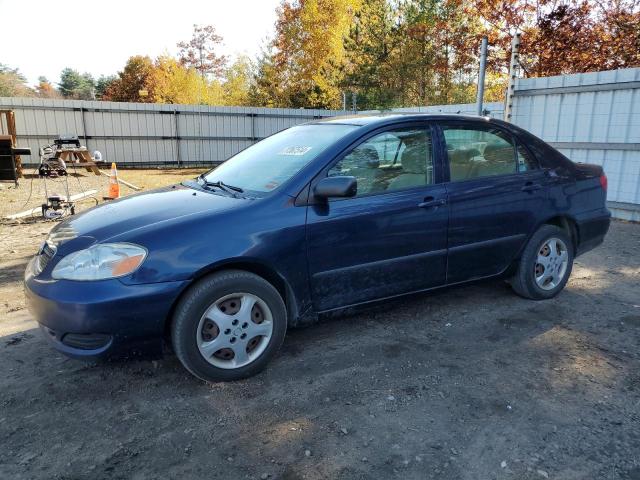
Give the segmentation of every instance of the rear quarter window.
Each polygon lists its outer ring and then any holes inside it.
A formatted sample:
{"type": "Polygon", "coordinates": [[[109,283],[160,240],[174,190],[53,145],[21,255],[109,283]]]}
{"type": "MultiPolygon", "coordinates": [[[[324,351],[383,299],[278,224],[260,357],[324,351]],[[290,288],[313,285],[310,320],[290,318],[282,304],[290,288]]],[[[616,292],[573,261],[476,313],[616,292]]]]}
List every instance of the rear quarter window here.
{"type": "Polygon", "coordinates": [[[545,169],[560,168],[567,171],[573,171],[573,162],[556,149],[549,145],[547,143],[526,131],[521,131],[518,136],[520,139],[533,154],[537,160],[541,168],[545,169]]]}

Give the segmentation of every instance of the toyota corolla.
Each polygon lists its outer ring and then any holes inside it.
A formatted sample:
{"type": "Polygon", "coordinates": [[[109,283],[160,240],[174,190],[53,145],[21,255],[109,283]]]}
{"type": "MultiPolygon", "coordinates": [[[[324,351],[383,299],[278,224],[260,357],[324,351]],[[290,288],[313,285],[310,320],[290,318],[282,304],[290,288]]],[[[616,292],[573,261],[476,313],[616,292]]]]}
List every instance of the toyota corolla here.
{"type": "Polygon", "coordinates": [[[480,117],[417,115],[380,115],[332,118],[289,128],[245,149],[216,168],[191,181],[127,197],[89,210],[58,224],[25,270],[25,288],[28,306],[52,345],[69,356],[92,358],[134,353],[168,342],[184,366],[197,377],[209,381],[232,380],[255,374],[273,358],[283,341],[288,328],[313,322],[323,313],[485,278],[504,277],[519,296],[534,300],[550,299],[561,291],[569,279],[574,258],[602,243],[611,219],[605,204],[607,181],[601,166],[575,163],[533,135],[509,123],[480,117]]]}

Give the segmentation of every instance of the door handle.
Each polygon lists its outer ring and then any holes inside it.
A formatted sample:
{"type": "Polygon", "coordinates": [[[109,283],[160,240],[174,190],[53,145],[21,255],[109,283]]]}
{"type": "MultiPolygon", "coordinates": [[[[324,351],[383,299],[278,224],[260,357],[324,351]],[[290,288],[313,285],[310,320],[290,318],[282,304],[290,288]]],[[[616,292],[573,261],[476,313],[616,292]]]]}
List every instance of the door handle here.
{"type": "Polygon", "coordinates": [[[536,191],[542,188],[541,184],[537,184],[532,182],[527,182],[522,188],[521,190],[525,192],[531,192],[536,191]]]}
{"type": "Polygon", "coordinates": [[[433,197],[426,197],[423,202],[419,203],[418,206],[420,208],[431,208],[445,205],[447,203],[445,199],[436,199],[433,197]]]}

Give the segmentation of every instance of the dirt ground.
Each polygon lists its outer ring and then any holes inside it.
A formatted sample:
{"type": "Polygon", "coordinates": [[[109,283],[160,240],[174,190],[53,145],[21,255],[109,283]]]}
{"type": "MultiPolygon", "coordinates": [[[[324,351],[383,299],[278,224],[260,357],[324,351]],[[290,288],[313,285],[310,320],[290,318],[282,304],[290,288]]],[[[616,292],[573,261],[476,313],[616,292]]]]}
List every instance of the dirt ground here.
{"type": "Polygon", "coordinates": [[[311,327],[290,331],[278,358],[259,376],[235,383],[207,385],[186,374],[175,357],[89,365],[63,357],[47,345],[23,306],[21,278],[26,263],[53,224],[49,222],[0,223],[0,458],[0,479],[18,479],[348,479],[640,479],[640,225],[614,222],[604,245],[578,259],[567,289],[554,300],[534,303],[515,296],[503,281],[492,281],[411,297],[359,313],[331,318],[311,327]]]}

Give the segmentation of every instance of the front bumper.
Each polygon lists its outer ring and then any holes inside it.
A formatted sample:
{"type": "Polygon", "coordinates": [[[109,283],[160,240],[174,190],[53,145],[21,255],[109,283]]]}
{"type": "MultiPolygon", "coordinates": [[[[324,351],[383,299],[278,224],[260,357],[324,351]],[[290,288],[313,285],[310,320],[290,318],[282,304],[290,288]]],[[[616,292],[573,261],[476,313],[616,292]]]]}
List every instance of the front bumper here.
{"type": "Polygon", "coordinates": [[[27,307],[41,327],[50,343],[60,351],[70,356],[87,358],[102,357],[125,353],[140,345],[152,343],[162,339],[167,318],[175,301],[188,281],[167,282],[137,285],[126,285],[117,279],[86,282],[40,279],[31,275],[29,265],[24,283],[27,307]]]}

